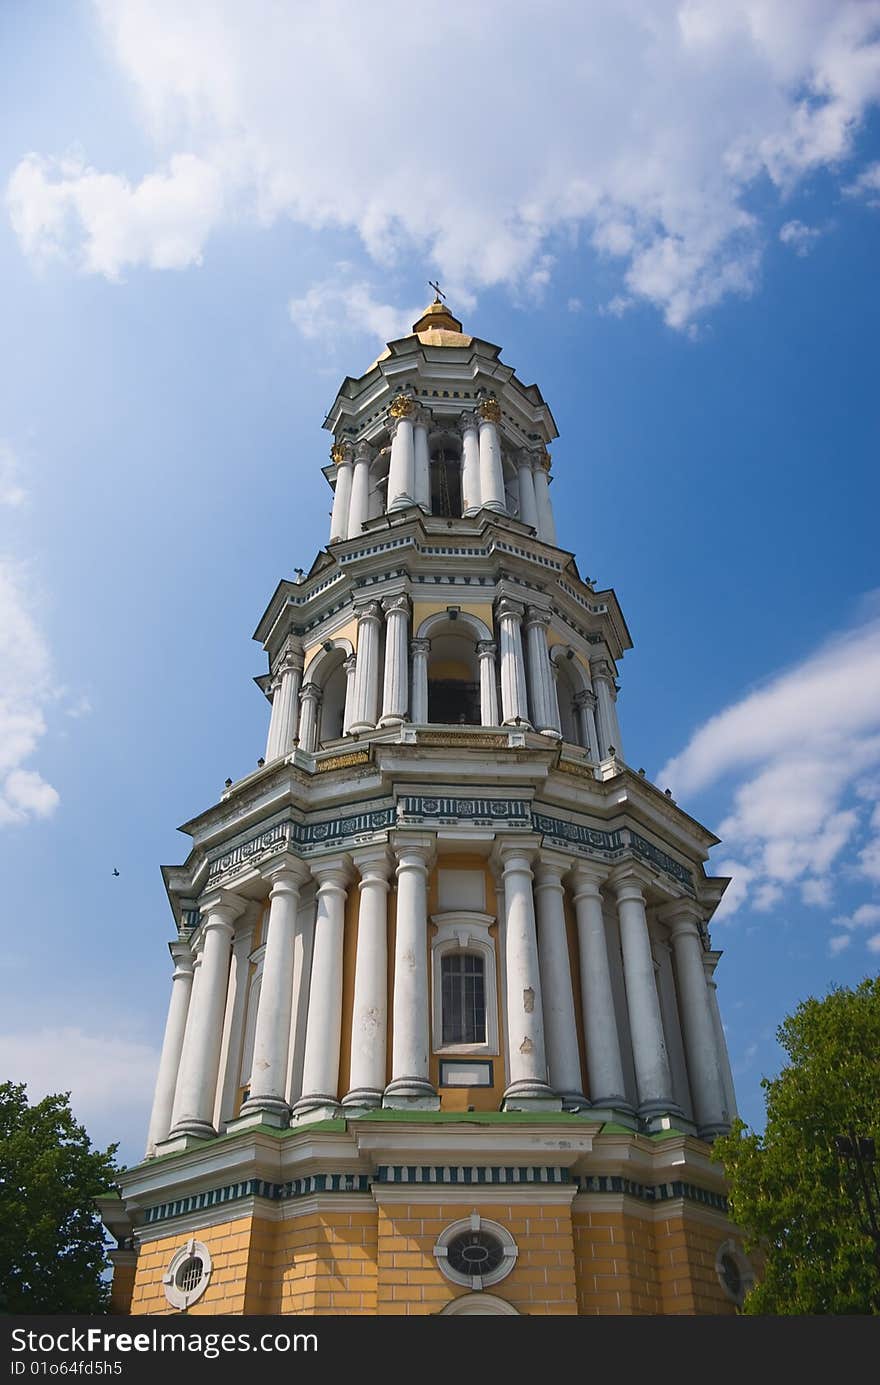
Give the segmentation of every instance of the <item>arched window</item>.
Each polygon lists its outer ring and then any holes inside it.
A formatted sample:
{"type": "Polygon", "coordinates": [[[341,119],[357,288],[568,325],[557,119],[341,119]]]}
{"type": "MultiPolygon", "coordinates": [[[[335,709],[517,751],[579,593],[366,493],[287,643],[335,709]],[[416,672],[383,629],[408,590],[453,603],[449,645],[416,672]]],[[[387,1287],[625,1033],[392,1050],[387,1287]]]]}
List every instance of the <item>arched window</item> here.
{"type": "Polygon", "coordinates": [[[444,441],[435,446],[432,450],[430,459],[431,511],[433,515],[447,517],[460,517],[462,510],[461,481],[461,463],[460,454],[455,448],[444,441]]]}
{"type": "Polygon", "coordinates": [[[442,1044],[482,1044],[486,1042],[486,1006],[485,965],[483,957],[474,953],[450,952],[441,957],[441,980],[442,992],[441,1003],[442,1023],[442,1044]]]}

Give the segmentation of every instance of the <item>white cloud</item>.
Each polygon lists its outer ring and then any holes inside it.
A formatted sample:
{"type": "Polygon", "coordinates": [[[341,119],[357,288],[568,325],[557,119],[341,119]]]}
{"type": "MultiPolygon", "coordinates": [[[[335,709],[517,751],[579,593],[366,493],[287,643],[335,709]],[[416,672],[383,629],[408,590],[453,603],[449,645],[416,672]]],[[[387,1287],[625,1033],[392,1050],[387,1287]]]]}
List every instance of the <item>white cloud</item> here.
{"type": "Polygon", "coordinates": [[[854,910],[851,916],[837,916],[832,921],[834,925],[848,929],[865,928],[880,924],[880,905],[871,903],[865,903],[854,910]]]}
{"type": "Polygon", "coordinates": [[[851,945],[852,939],[849,934],[839,934],[831,937],[828,944],[828,948],[830,955],[837,956],[851,945]]]}
{"type": "Polygon", "coordinates": [[[877,933],[868,939],[866,945],[869,950],[874,953],[880,953],[880,933],[877,933]]]}
{"type": "Polygon", "coordinates": [[[865,168],[854,181],[843,188],[843,192],[848,196],[864,198],[872,208],[880,206],[880,162],[875,162],[865,168]]]}
{"type": "MultiPolygon", "coordinates": [[[[678,800],[721,780],[730,780],[731,808],[718,833],[736,857],[715,867],[719,874],[734,873],[734,881],[715,917],[728,918],[747,902],[758,911],[769,911],[796,885],[805,903],[828,905],[841,871],[880,881],[880,699],[880,617],[875,600],[869,598],[860,624],[832,639],[802,661],[716,715],[696,731],[682,752],[661,768],[656,781],[669,784],[678,800]],[[864,843],[865,829],[877,833],[864,843]]],[[[869,903],[856,910],[848,924],[842,917],[834,921],[849,928],[880,921],[880,908],[869,903]]]]}
{"type": "Polygon", "coordinates": [[[367,283],[353,278],[350,265],[342,264],[333,278],[311,286],[304,296],[290,300],[288,307],[291,319],[306,339],[330,341],[341,335],[367,334],[388,342],[409,333],[413,322],[421,315],[424,305],[402,310],[377,301],[367,283]]]}
{"type": "Polygon", "coordinates": [[[137,1158],[146,1137],[148,1110],[158,1064],[158,1053],[148,1045],[115,1032],[88,1032],[80,1027],[45,1027],[28,1032],[0,1033],[0,1070],[9,1080],[27,1083],[29,1102],[38,1101],[48,1094],[71,1091],[71,1106],[77,1118],[84,1123],[94,1143],[102,1145],[122,1139],[134,1149],[137,1158]]]}
{"type": "Polygon", "coordinates": [[[27,501],[27,492],[21,481],[21,469],[19,460],[13,449],[6,443],[0,440],[0,504],[16,509],[22,507],[27,501]]]}
{"type": "Polygon", "coordinates": [[[177,268],[199,261],[212,230],[241,218],[268,225],[285,216],[308,228],[353,230],[377,265],[417,260],[439,269],[453,295],[501,283],[539,292],[551,277],[556,246],[574,243],[578,234],[620,272],[620,290],[610,302],[648,301],[676,328],[686,328],[728,294],[749,294],[756,288],[765,229],[750,204],[753,186],[768,178],[783,196],[817,168],[834,169],[851,155],[860,123],[880,97],[879,0],[813,0],[797,7],[774,0],[688,0],[660,5],[651,0],[559,6],[546,24],[526,0],[488,0],[477,6],[385,0],[380,12],[350,0],[303,8],[256,0],[245,8],[231,0],[95,0],[100,23],[157,150],[157,171],[140,178],[96,171],[81,160],[57,164],[36,153],[21,158],[7,192],[13,223],[26,254],[63,255],[87,270],[117,279],[129,265],[177,268]],[[449,130],[462,115],[481,138],[471,148],[449,130]]]}
{"type": "Polygon", "coordinates": [[[799,257],[805,257],[813,248],[817,239],[821,237],[822,231],[815,227],[809,226],[799,220],[795,219],[787,222],[782,226],[779,232],[779,239],[782,243],[791,247],[799,257]]]}
{"type": "Polygon", "coordinates": [[[21,768],[35,750],[46,730],[44,709],[52,694],[49,650],[32,614],[33,598],[28,589],[26,569],[8,560],[0,559],[0,825],[26,822],[29,818],[49,816],[58,804],[58,794],[35,770],[21,768]]]}

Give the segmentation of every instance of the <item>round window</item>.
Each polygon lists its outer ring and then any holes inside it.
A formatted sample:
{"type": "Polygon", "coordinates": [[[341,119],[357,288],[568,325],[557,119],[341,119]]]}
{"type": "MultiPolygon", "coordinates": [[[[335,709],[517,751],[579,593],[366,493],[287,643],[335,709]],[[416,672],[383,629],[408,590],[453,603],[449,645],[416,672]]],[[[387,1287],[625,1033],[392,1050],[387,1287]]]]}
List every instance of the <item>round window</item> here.
{"type": "Polygon", "coordinates": [[[479,1290],[500,1281],[514,1268],[518,1251],[514,1239],[505,1228],[496,1223],[485,1221],[475,1210],[469,1218],[451,1224],[441,1234],[434,1248],[434,1255],[443,1274],[455,1283],[479,1290]]]}
{"type": "Polygon", "coordinates": [[[191,1239],[174,1254],[163,1279],[166,1298],[173,1307],[185,1310],[204,1293],[209,1283],[212,1267],[210,1253],[203,1243],[191,1239]]]}
{"type": "Polygon", "coordinates": [[[755,1276],[750,1264],[734,1240],[729,1240],[721,1245],[716,1253],[715,1268],[721,1286],[727,1297],[739,1307],[744,1301],[747,1294],[754,1284],[755,1276]]]}

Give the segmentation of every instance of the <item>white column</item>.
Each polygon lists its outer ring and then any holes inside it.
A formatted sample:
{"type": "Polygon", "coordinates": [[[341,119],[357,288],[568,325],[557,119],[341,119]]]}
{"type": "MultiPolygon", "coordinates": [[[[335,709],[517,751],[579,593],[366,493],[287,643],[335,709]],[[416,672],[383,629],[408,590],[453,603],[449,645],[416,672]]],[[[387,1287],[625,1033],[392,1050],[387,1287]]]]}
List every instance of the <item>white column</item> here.
{"type": "Polygon", "coordinates": [[[430,639],[415,639],[411,641],[412,669],[411,720],[415,725],[423,725],[428,723],[428,661],[430,653],[430,639]]]}
{"type": "Polygon", "coordinates": [[[479,660],[481,716],[481,724],[485,726],[499,726],[499,718],[496,676],[496,657],[497,647],[494,641],[479,641],[476,647],[479,660]]]}
{"type": "Polygon", "coordinates": [[[560,723],[554,673],[550,663],[547,641],[547,628],[550,622],[550,613],[529,606],[526,617],[525,626],[529,650],[529,679],[532,720],[535,729],[546,735],[556,738],[560,735],[560,723]]]}
{"type": "Polygon", "coordinates": [[[381,1107],[386,1075],[387,998],[387,898],[389,890],[390,859],[384,847],[355,853],[354,862],[360,874],[358,924],[350,1058],[350,1090],[343,1099],[343,1106],[367,1109],[381,1107]]]}
{"type": "Polygon", "coordinates": [[[285,1095],[292,1008],[295,941],[301,887],[309,878],[308,869],[301,863],[286,862],[267,874],[272,882],[265,951],[254,1039],[254,1049],[249,1097],[242,1107],[242,1117],[257,1114],[262,1118],[268,1116],[276,1123],[286,1124],[290,1111],[285,1095]]]}
{"type": "Polygon", "coordinates": [[[501,687],[503,724],[520,723],[529,726],[524,658],[520,628],[523,611],[522,604],[503,597],[497,608],[497,618],[500,631],[501,687]]]}
{"type": "Polygon", "coordinates": [[[155,1154],[156,1145],[167,1138],[171,1125],[172,1112],[193,980],[193,957],[188,942],[181,940],[169,945],[174,964],[171,995],[164,1035],[149,1126],[146,1154],[148,1158],[155,1154]]]}
{"type": "Polygon", "coordinates": [[[197,1026],[196,1017],[199,1010],[198,997],[202,972],[202,946],[203,938],[200,934],[196,939],[193,951],[193,976],[183,1043],[174,1094],[171,1119],[171,1132],[175,1129],[177,1119],[180,1113],[179,1097],[180,1087],[180,1075],[183,1065],[183,1057],[193,1041],[192,1036],[197,1026]]]}
{"type": "Polygon", "coordinates": [[[498,426],[501,418],[500,407],[496,399],[486,399],[479,407],[479,459],[481,507],[500,512],[507,512],[500,441],[498,426]]]}
{"type": "Polygon", "coordinates": [[[473,413],[464,413],[461,417],[460,424],[462,439],[462,514],[466,517],[476,513],[481,508],[480,475],[480,449],[478,431],[478,416],[473,413]]]}
{"type": "Polygon", "coordinates": [[[395,843],[397,890],[392,1025],[392,1078],[385,1091],[383,1105],[387,1107],[438,1109],[440,1103],[429,1077],[429,1012],[427,934],[427,874],[434,843],[430,837],[399,838],[395,843]]]}
{"type": "Polygon", "coordinates": [[[345,659],[343,666],[346,677],[346,690],[343,719],[343,735],[348,735],[354,714],[354,699],[356,664],[356,655],[352,654],[345,659]]]}
{"type": "Polygon", "coordinates": [[[672,1095],[672,1082],[656,983],[654,965],[641,882],[637,876],[624,876],[611,883],[617,898],[629,1022],[639,1101],[639,1115],[644,1119],[668,1113],[682,1115],[672,1095]]]}
{"type": "Polygon", "coordinates": [[[508,1082],[503,1099],[503,1110],[523,1110],[542,1108],[561,1109],[561,1102],[549,1087],[545,1045],[542,998],[529,850],[520,845],[501,842],[497,855],[503,869],[505,923],[504,928],[504,961],[506,992],[508,1082]]]}
{"type": "Polygon", "coordinates": [[[202,904],[204,938],[196,1010],[187,1028],[175,1101],[173,1134],[187,1134],[208,1137],[216,1134],[212,1121],[213,1117],[234,920],[246,908],[245,901],[222,889],[202,904]]]}
{"type": "Polygon", "coordinates": [[[322,696],[322,689],[315,683],[308,681],[302,689],[300,696],[301,708],[299,732],[299,749],[313,754],[317,747],[319,709],[322,696]]]}
{"type": "Polygon", "coordinates": [[[266,755],[267,761],[289,754],[297,733],[299,706],[299,695],[303,671],[303,655],[298,645],[289,644],[282,656],[272,685],[274,691],[266,755]]]}
{"type": "Polygon", "coordinates": [[[415,415],[414,424],[414,497],[416,504],[429,514],[431,510],[430,465],[428,442],[428,427],[431,420],[425,411],[421,410],[415,415]]]}
{"type": "Polygon", "coordinates": [[[353,475],[353,449],[350,442],[335,445],[331,450],[331,457],[336,466],[336,481],[331,519],[330,544],[347,538],[349,523],[349,514],[353,475]]]}
{"type": "Polygon", "coordinates": [[[535,867],[535,899],[541,988],[543,999],[545,1036],[551,1088],[561,1097],[564,1110],[581,1110],[589,1105],[583,1091],[564,903],[562,877],[570,867],[570,860],[543,851],[535,867]]]}
{"type": "Polygon", "coordinates": [[[633,1109],[625,1096],[625,1085],[613,995],[602,899],[599,886],[602,876],[585,864],[577,863],[571,876],[577,923],[582,1002],[590,1100],[594,1107],[633,1109]]]}
{"type": "Polygon", "coordinates": [[[713,951],[703,953],[703,959],[716,1039],[716,1045],[725,1096],[725,1104],[730,1121],[737,1117],[738,1113],[735,1091],[727,1044],[717,998],[717,987],[714,977],[714,968],[722,953],[713,951]]]}
{"type": "Polygon", "coordinates": [[[600,754],[603,759],[609,756],[613,748],[614,754],[622,760],[622,748],[613,697],[614,677],[612,667],[604,658],[591,663],[591,673],[593,685],[597,696],[598,734],[600,754]]]}
{"type": "Polygon", "coordinates": [[[344,927],[348,870],[341,859],[314,864],[311,870],[318,883],[309,1003],[301,1096],[294,1106],[294,1115],[299,1119],[308,1118],[313,1120],[333,1117],[339,1111],[338,1089],[341,1035],[344,927]]]}
{"type": "Polygon", "coordinates": [[[415,503],[414,494],[415,485],[414,468],[414,438],[413,417],[416,409],[413,400],[404,395],[398,395],[390,406],[391,421],[389,428],[392,440],[387,492],[387,512],[411,506],[415,503]]]}
{"type": "Polygon", "coordinates": [[[579,719],[583,746],[589,750],[591,762],[596,763],[602,758],[600,754],[595,715],[596,698],[594,693],[584,690],[575,695],[575,705],[579,719]]]}
{"type": "Polygon", "coordinates": [[[703,948],[693,906],[685,901],[678,901],[664,910],[663,919],[668,922],[674,953],[675,971],[688,1073],[698,1132],[702,1138],[711,1139],[729,1128],[730,1121],[719,1062],[714,1022],[703,960],[703,948]]]}
{"type": "Polygon", "coordinates": [[[519,517],[522,522],[537,530],[539,529],[539,520],[534,479],[531,459],[528,454],[521,454],[518,463],[519,489],[519,517]]]}
{"type": "Polygon", "coordinates": [[[385,660],[383,691],[383,707],[380,725],[397,725],[406,720],[409,701],[408,674],[408,647],[409,599],[403,594],[383,602],[386,618],[385,660]]]}
{"type": "Polygon", "coordinates": [[[358,733],[375,729],[378,713],[379,644],[381,609],[379,602],[370,602],[356,610],[358,625],[358,632],[352,718],[349,732],[358,733]]]}
{"type": "Polygon", "coordinates": [[[220,1076],[214,1111],[214,1125],[221,1134],[225,1126],[234,1116],[239,1088],[243,1037],[250,977],[250,956],[253,938],[253,922],[245,920],[234,932],[219,1068],[220,1076]]]}
{"type": "Polygon", "coordinates": [[[533,469],[533,479],[536,501],[539,537],[546,542],[556,546],[557,541],[555,523],[549,493],[549,480],[550,458],[546,451],[537,455],[533,469]]]}
{"type": "Polygon", "coordinates": [[[373,453],[373,449],[366,442],[359,442],[355,448],[347,536],[351,538],[357,537],[362,533],[364,524],[368,517],[370,469],[373,453]]]}

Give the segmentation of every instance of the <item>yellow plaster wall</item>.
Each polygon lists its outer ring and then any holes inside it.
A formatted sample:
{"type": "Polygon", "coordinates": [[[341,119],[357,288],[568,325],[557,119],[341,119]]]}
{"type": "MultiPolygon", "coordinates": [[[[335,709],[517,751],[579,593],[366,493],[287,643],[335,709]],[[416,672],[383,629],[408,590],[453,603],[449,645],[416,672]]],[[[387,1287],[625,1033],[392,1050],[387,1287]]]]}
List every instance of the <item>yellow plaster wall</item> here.
{"type": "Polygon", "coordinates": [[[358,626],[356,618],[351,620],[329,634],[325,634],[318,640],[304,649],[304,673],[317,655],[323,648],[324,642],[329,639],[335,641],[346,639],[350,641],[352,645],[356,650],[358,626]]]}
{"type": "MultiPolygon", "coordinates": [[[[441,612],[446,612],[449,605],[460,604],[448,597],[445,601],[434,602],[414,601],[413,606],[413,633],[417,632],[420,626],[428,617],[441,612]]],[[[490,630],[494,629],[491,602],[462,602],[460,606],[460,610],[476,617],[484,622],[490,630]]]]}
{"type": "Polygon", "coordinates": [[[515,1238],[520,1251],[515,1269],[505,1278],[487,1291],[513,1305],[520,1313],[540,1315],[576,1315],[577,1306],[570,1208],[558,1205],[481,1203],[470,1200],[464,1202],[380,1204],[378,1216],[378,1314],[383,1315],[435,1315],[454,1299],[471,1291],[450,1281],[438,1270],[433,1250],[439,1234],[453,1221],[467,1218],[474,1209],[483,1217],[504,1226],[515,1238]]]}

